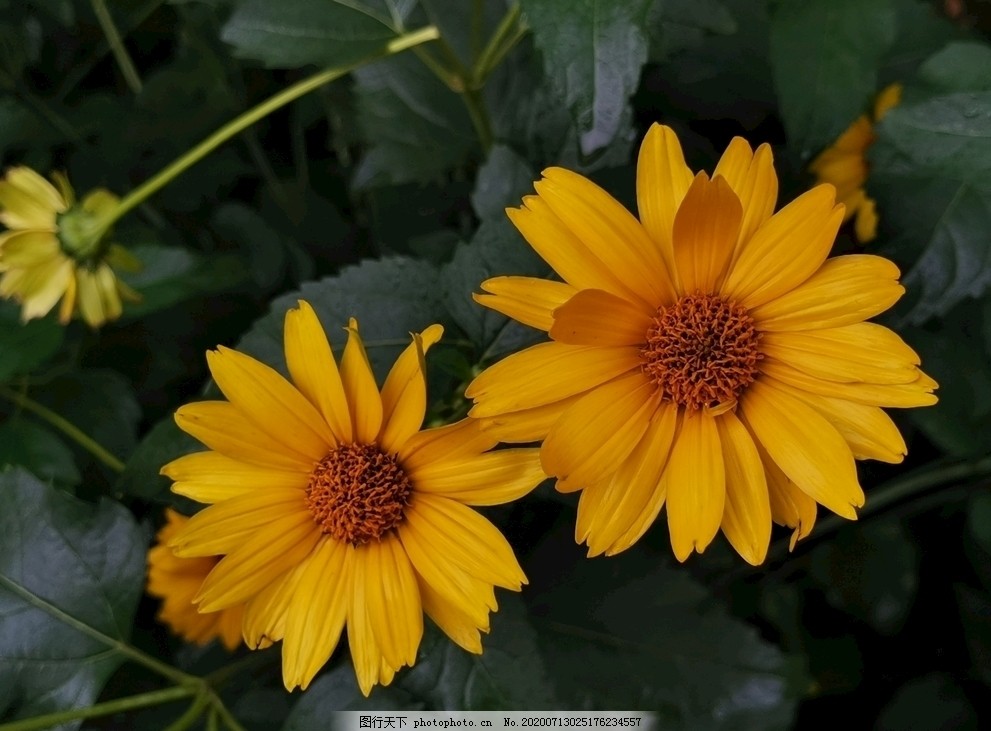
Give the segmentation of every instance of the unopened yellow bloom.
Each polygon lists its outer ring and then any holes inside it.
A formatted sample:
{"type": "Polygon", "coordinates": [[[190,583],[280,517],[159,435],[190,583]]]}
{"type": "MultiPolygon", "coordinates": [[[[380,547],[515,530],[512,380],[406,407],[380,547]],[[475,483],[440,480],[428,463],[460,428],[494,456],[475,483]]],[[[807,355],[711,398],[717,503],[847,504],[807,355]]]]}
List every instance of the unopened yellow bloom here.
{"type": "Polygon", "coordinates": [[[72,189],[64,177],[57,177],[58,189],[28,167],[13,167],[0,182],[0,222],[9,229],[0,233],[0,297],[13,298],[22,303],[22,317],[25,321],[47,315],[60,300],[59,319],[65,325],[77,309],[86,323],[95,328],[120,316],[122,309],[121,298],[137,299],[138,295],[117,279],[111,264],[135,267],[137,263],[121,246],[106,243],[96,227],[99,215],[116,205],[117,198],[103,189],[94,190],[77,205],[72,189]]]}
{"type": "Polygon", "coordinates": [[[194,599],[205,612],[245,603],[244,636],[249,646],[282,639],[283,677],[287,689],[307,686],[332,653],[345,626],[359,687],[367,695],[376,683],[389,684],[398,668],[414,663],[422,632],[424,611],[455,643],[472,652],[481,653],[480,631],[489,631],[489,613],[497,608],[494,586],[518,591],[526,580],[509,544],[496,527],[468,506],[502,504],[526,494],[544,478],[536,449],[489,450],[497,443],[472,420],[420,431],[427,404],[423,354],[442,336],[442,326],[432,325],[418,335],[398,359],[379,391],[353,318],[339,368],[314,310],[303,301],[285,319],[285,355],[292,382],[253,358],[223,347],[207,354],[211,373],[227,400],[188,404],[176,412],[178,426],[211,448],[176,460],[162,468],[176,492],[212,505],[196,515],[172,541],[177,556],[223,556],[194,599]]]}
{"type": "Polygon", "coordinates": [[[899,84],[891,84],[878,95],[871,115],[863,114],[829,147],[822,152],[810,165],[810,170],[820,183],[830,183],[836,187],[837,200],[846,206],[845,221],[855,216],[854,232],[861,244],[875,239],[878,221],[875,201],[866,195],[865,186],[868,176],[867,149],[875,142],[874,127],[900,100],[902,88],[899,84]]]}
{"type": "Polygon", "coordinates": [[[932,405],[935,383],[918,368],[919,358],[892,330],[864,321],[888,308],[904,293],[894,263],[874,255],[827,257],[844,214],[831,185],[820,185],[774,213],[778,188],[770,148],[733,139],[711,177],[689,170],[673,130],[654,124],[641,146],[637,172],[638,220],[603,190],[577,173],[549,168],[520,208],[507,211],[514,224],[563,281],[501,276],[484,282],[480,303],[549,334],[550,340],[510,356],[478,375],[466,392],[475,402],[470,414],[491,434],[511,443],[542,440],[541,463],[562,492],[581,491],[575,537],[594,555],[622,552],[640,538],[666,504],[671,543],[679,561],[705,549],[720,530],[746,561],[759,565],[766,557],[772,521],[795,528],[793,542],[811,531],[819,504],[851,520],[865,500],[853,460],[867,458],[899,463],[907,449],[897,428],[881,408],[932,405]]]}
{"type": "Polygon", "coordinates": [[[189,558],[179,558],[167,544],[189,520],[175,511],[168,508],[165,513],[167,522],[159,531],[156,537],[156,544],[148,552],[148,593],[163,600],[157,618],[179,635],[188,641],[203,645],[216,638],[229,650],[235,650],[240,643],[243,609],[241,605],[211,613],[199,613],[193,600],[203,581],[218,562],[213,557],[189,558]]]}

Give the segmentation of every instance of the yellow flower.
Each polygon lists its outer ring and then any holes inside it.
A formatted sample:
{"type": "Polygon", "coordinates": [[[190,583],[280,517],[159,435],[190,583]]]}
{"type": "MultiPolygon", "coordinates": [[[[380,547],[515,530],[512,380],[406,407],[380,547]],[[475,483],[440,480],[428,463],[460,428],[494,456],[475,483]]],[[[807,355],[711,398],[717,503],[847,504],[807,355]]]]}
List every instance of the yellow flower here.
{"type": "Polygon", "coordinates": [[[163,600],[157,618],[186,640],[202,646],[217,637],[227,649],[233,651],[240,644],[243,609],[241,605],[212,613],[199,613],[193,603],[193,598],[205,578],[218,562],[213,557],[193,558],[178,558],[167,544],[187,522],[188,518],[168,508],[165,513],[167,522],[156,535],[156,544],[148,552],[148,593],[163,600]]]}
{"type": "Polygon", "coordinates": [[[868,173],[866,153],[875,140],[874,127],[900,100],[902,88],[899,84],[892,84],[884,89],[876,99],[872,115],[863,114],[829,147],[819,154],[810,165],[810,170],[820,183],[830,183],[836,187],[837,200],[846,206],[845,221],[856,216],[854,229],[857,238],[862,244],[875,239],[878,220],[875,201],[867,196],[865,189],[868,173]]]}
{"type": "Polygon", "coordinates": [[[71,319],[77,306],[84,321],[93,328],[120,316],[122,309],[121,298],[137,300],[139,295],[117,279],[111,263],[129,269],[139,265],[120,245],[106,243],[97,226],[100,215],[116,206],[117,198],[107,191],[100,189],[94,190],[77,205],[72,188],[63,176],[57,176],[58,189],[28,167],[13,167],[0,182],[0,221],[8,230],[0,233],[0,297],[13,298],[22,303],[22,317],[25,321],[47,315],[61,298],[58,318],[64,325],[71,319]]]}
{"type": "Polygon", "coordinates": [[[818,503],[851,520],[864,501],[853,458],[900,462],[907,448],[882,406],[910,407],[935,403],[935,383],[918,369],[918,356],[891,330],[863,321],[890,307],[903,293],[894,264],[878,256],[854,255],[826,260],[844,213],[830,185],[817,186],[773,215],[778,188],[769,146],[753,151],[741,137],[732,140],[711,178],[688,169],[674,131],[654,124],[641,146],[636,179],[640,222],[596,184],[573,172],[553,167],[509,216],[528,242],[564,282],[502,276],[485,282],[478,302],[549,334],[551,340],[505,358],[478,376],[466,391],[475,402],[469,416],[481,420],[487,432],[511,443],[542,440],[541,463],[563,493],[581,490],[575,539],[588,543],[590,555],[622,552],[641,537],[666,502],[671,544],[679,561],[705,548],[720,529],[745,560],[758,565],[766,556],[772,520],[795,528],[792,543],[812,530],[818,503]]]}
{"type": "Polygon", "coordinates": [[[496,527],[468,506],[503,504],[527,493],[544,478],[536,449],[489,450],[497,443],[472,420],[420,431],[426,408],[424,352],[439,340],[444,328],[434,324],[418,335],[397,360],[379,392],[354,319],[347,328],[348,338],[339,369],[313,308],[302,300],[285,318],[285,353],[292,384],[267,365],[225,347],[207,354],[212,376],[228,400],[187,404],[175,413],[178,426],[213,450],[187,455],[163,467],[163,473],[175,481],[173,491],[212,505],[193,517],[171,544],[179,556],[224,555],[195,597],[201,611],[213,611],[245,603],[244,638],[252,648],[264,640],[283,640],[283,677],[287,689],[307,686],[333,652],[345,624],[359,686],[367,696],[375,683],[389,684],[398,668],[414,663],[422,632],[424,611],[455,643],[476,654],[482,651],[479,631],[489,631],[488,613],[497,608],[494,586],[517,590],[527,581],[509,544],[496,527]]]}

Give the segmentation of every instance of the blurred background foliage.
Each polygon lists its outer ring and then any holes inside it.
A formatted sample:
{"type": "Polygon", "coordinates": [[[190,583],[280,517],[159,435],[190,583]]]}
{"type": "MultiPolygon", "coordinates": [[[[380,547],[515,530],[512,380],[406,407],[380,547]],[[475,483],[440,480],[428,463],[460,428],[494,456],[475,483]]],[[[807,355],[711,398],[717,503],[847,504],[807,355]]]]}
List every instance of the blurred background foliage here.
{"type": "MultiPolygon", "coordinates": [[[[312,302],[336,344],[348,316],[358,316],[379,377],[412,331],[440,321],[448,333],[430,357],[432,420],[446,421],[466,413],[461,391],[479,367],[535,341],[534,333],[472,303],[470,293],[492,275],[547,273],[503,215],[550,164],[579,169],[633,208],[635,144],[654,120],[676,128],[692,169],[710,168],[733,135],[773,144],[784,202],[811,185],[807,163],[867,109],[881,87],[899,81],[904,99],[876,129],[867,188],[881,212],[879,236],[870,246],[900,265],[909,294],[884,320],[915,346],[940,386],[938,406],[895,416],[911,447],[904,465],[860,464],[868,501],[862,520],[852,525],[826,516],[790,556],[786,532],[776,533],[767,565],[750,569],[721,542],[682,566],[673,561],[663,525],[619,558],[586,560],[572,537],[576,500],[544,486],[520,503],[486,511],[510,538],[531,581],[521,596],[503,596],[482,656],[468,656],[430,628],[415,667],[363,700],[342,647],[307,693],[286,695],[279,680],[277,651],[239,653],[217,692],[246,729],[319,729],[336,709],[646,709],[659,711],[663,729],[786,729],[847,723],[884,730],[977,728],[991,710],[991,188],[991,3],[974,0],[470,0],[0,0],[0,164],[67,171],[78,191],[100,186],[125,194],[227,121],[322,67],[356,63],[404,31],[435,24],[443,40],[369,64],[275,112],[204,159],[118,224],[115,234],[145,265],[125,279],[144,296],[119,321],[95,333],[78,322],[63,330],[52,317],[22,325],[15,304],[0,302],[0,548],[0,721],[26,718],[162,688],[157,676],[129,661],[132,646],[188,674],[204,677],[233,661],[219,647],[186,647],[154,621],[155,603],[143,596],[144,552],[167,504],[189,513],[197,507],[171,494],[157,470],[167,460],[196,448],[170,421],[176,406],[204,392],[206,348],[232,344],[282,369],[281,318],[300,296],[312,302]],[[102,458],[80,441],[79,431],[106,450],[102,458]]],[[[189,698],[84,723],[93,728],[163,728],[182,714],[189,698]]],[[[860,250],[845,226],[835,251],[860,250]]]]}

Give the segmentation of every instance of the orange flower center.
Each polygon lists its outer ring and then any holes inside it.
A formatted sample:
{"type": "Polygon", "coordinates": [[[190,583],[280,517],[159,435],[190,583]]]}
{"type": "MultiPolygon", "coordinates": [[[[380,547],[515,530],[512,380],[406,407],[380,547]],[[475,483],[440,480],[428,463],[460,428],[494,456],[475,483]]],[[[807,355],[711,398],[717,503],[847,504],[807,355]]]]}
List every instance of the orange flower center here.
{"type": "Polygon", "coordinates": [[[378,539],[402,521],[412,490],[412,482],[395,458],[382,452],[375,446],[352,444],[339,447],[327,454],[313,469],[306,491],[306,504],[323,532],[356,546],[378,539]]]}
{"type": "Polygon", "coordinates": [[[694,410],[735,400],[756,377],[761,356],[758,346],[760,336],[751,317],[745,308],[717,295],[698,293],[684,296],[671,306],[659,308],[647,331],[645,344],[640,351],[643,371],[662,391],[665,399],[694,410]]]}

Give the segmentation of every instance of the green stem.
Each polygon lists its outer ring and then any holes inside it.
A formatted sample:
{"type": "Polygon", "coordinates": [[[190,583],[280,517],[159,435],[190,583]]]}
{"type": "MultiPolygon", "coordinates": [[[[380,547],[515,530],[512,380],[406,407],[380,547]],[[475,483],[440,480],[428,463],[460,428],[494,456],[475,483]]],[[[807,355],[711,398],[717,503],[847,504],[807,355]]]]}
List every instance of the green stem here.
{"type": "Polygon", "coordinates": [[[239,116],[221,128],[127,195],[110,214],[101,221],[101,227],[104,232],[117,220],[162,188],[180,174],[228,140],[274,111],[318,88],[345,75],[359,66],[439,38],[439,34],[435,26],[428,26],[399,37],[390,42],[384,50],[349,66],[326,69],[293,85],[239,116]]]}
{"type": "Polygon", "coordinates": [[[67,710],[0,724],[0,731],[32,731],[51,728],[56,725],[77,720],[99,717],[167,703],[194,695],[197,689],[180,686],[126,697],[93,705],[89,707],[67,710]]]}
{"type": "Polygon", "coordinates": [[[467,88],[462,92],[462,96],[477,136],[484,152],[488,153],[493,144],[493,134],[488,114],[480,90],[476,88],[467,88]]]}
{"type": "Polygon", "coordinates": [[[521,11],[519,3],[515,3],[501,20],[485,48],[475,62],[472,72],[472,85],[476,87],[481,86],[490,73],[496,68],[502,59],[522,37],[526,31],[525,27],[520,23],[521,11]]]}
{"type": "Polygon", "coordinates": [[[203,713],[206,708],[211,707],[211,699],[208,693],[200,691],[196,695],[193,701],[183,714],[166,728],[165,731],[185,731],[195,723],[203,713]]]}
{"type": "Polygon", "coordinates": [[[142,83],[139,75],[123,43],[122,39],[104,0],[91,0],[92,7],[110,48],[124,77],[126,82],[133,93],[138,95],[142,90],[142,83]]]}
{"type": "Polygon", "coordinates": [[[63,433],[113,471],[120,473],[125,469],[124,463],[77,427],[60,415],[26,396],[0,385],[0,397],[5,398],[39,417],[63,433]]]}

